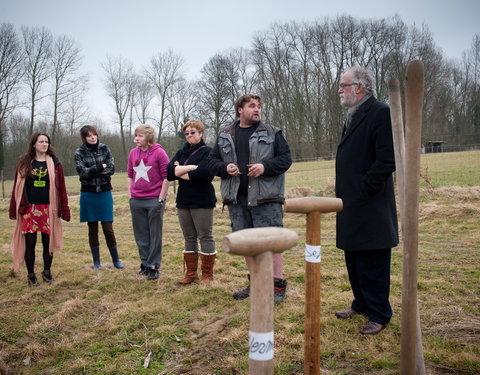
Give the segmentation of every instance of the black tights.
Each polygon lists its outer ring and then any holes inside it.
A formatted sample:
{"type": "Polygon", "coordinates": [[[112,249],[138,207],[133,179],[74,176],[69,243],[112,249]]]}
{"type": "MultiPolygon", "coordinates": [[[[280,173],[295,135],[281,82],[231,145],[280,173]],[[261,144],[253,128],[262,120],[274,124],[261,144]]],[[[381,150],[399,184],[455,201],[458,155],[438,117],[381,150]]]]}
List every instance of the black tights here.
{"type": "MultiPolygon", "coordinates": [[[[102,221],[101,223],[106,242],[109,249],[116,246],[116,240],[113,228],[113,222],[108,222],[102,221]]],[[[89,236],[89,243],[90,247],[99,247],[98,228],[98,222],[88,222],[89,236]]]]}
{"type": "MultiPolygon", "coordinates": [[[[24,257],[27,269],[29,274],[34,273],[35,255],[35,248],[37,240],[37,232],[33,233],[25,233],[25,257],[24,257]]],[[[50,255],[49,250],[49,235],[42,232],[41,234],[43,249],[44,270],[49,272],[53,259],[53,255],[50,255]]]]}

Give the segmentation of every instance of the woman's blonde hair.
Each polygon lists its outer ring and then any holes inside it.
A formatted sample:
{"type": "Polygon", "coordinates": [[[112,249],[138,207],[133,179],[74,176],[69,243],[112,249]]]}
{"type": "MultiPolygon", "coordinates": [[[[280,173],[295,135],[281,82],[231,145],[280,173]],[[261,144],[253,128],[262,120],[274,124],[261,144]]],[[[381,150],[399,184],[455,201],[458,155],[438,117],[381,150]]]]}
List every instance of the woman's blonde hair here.
{"type": "Polygon", "coordinates": [[[137,133],[139,133],[145,136],[146,139],[149,145],[153,145],[155,142],[155,129],[151,126],[147,124],[143,124],[141,125],[140,125],[135,129],[134,134],[136,137],[137,133]]]}
{"type": "Polygon", "coordinates": [[[196,129],[201,135],[201,139],[204,140],[204,133],[205,127],[203,123],[201,121],[197,120],[189,120],[183,125],[182,129],[183,133],[189,127],[196,129]]]}

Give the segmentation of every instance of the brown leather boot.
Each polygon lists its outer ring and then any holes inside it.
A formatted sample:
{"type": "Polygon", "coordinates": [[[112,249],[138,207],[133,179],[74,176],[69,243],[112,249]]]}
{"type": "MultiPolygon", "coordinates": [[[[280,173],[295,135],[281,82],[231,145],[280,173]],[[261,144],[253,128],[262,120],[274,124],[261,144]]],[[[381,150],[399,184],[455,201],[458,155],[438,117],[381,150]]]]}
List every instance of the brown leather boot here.
{"type": "Polygon", "coordinates": [[[202,277],[200,281],[200,284],[206,284],[212,281],[213,281],[213,272],[216,255],[216,253],[212,254],[206,254],[200,253],[200,257],[202,262],[201,268],[202,272],[202,277]]]}
{"type": "Polygon", "coordinates": [[[186,272],[184,278],[178,282],[178,284],[183,285],[187,285],[192,283],[198,280],[199,279],[197,271],[198,263],[198,257],[196,253],[192,251],[193,252],[183,252],[184,256],[184,263],[186,266],[186,272]]]}

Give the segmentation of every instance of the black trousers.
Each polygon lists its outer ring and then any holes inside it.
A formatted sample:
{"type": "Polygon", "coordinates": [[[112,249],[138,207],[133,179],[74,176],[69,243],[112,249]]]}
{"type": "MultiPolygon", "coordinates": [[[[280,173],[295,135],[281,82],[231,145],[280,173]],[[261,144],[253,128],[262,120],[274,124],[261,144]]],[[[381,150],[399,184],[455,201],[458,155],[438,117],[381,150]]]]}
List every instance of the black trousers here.
{"type": "Polygon", "coordinates": [[[351,307],[354,311],[367,315],[371,321],[381,324],[386,324],[390,321],[392,314],[391,306],[389,302],[390,282],[391,249],[375,250],[345,251],[345,259],[350,283],[354,297],[351,307]]]}

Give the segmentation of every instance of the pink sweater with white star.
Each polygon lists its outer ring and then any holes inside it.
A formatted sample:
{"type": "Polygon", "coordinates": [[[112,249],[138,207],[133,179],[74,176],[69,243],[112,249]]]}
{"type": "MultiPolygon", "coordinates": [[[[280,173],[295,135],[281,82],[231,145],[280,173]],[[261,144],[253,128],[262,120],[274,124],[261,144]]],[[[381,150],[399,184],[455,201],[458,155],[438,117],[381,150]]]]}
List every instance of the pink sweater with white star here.
{"type": "Polygon", "coordinates": [[[140,147],[136,147],[130,151],[128,159],[127,174],[133,181],[131,185],[131,197],[135,199],[158,199],[163,183],[167,176],[166,167],[169,162],[169,158],[167,154],[160,144],[155,144],[146,150],[142,150],[140,147]]]}

